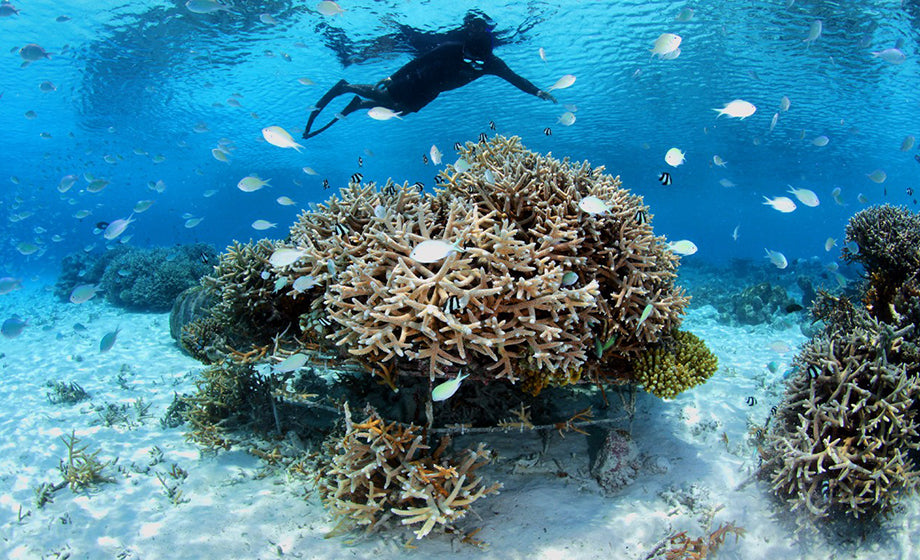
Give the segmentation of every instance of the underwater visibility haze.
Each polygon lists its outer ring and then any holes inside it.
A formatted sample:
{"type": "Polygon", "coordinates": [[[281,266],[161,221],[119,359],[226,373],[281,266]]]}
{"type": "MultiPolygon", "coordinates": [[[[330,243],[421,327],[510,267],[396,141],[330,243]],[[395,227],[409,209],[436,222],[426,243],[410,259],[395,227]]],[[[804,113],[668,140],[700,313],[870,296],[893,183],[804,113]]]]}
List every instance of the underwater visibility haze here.
{"type": "MultiPolygon", "coordinates": [[[[0,301],[4,387],[9,404],[2,478],[3,544],[11,557],[160,557],[182,542],[188,557],[263,557],[288,551],[307,557],[399,557],[406,552],[504,558],[701,558],[723,546],[727,557],[918,557],[916,484],[920,319],[920,192],[920,0],[535,1],[343,0],[336,2],[153,0],[117,2],[3,0],[0,4],[0,186],[0,301]],[[300,138],[314,105],[340,81],[373,85],[462,32],[469,19],[489,21],[493,54],[540,91],[533,95],[492,74],[442,94],[415,113],[355,110],[313,138],[300,138]],[[799,530],[773,513],[788,507],[812,519],[892,519],[890,529],[799,530]],[[376,529],[388,522],[403,531],[352,544],[349,524],[376,529]],[[105,486],[133,478],[135,497],[123,503],[105,486]],[[315,492],[303,501],[291,479],[315,482],[315,492]],[[202,540],[194,540],[198,507],[209,511],[202,540]],[[34,432],[50,444],[21,453],[34,432]],[[235,555],[240,532],[252,548],[235,555]]],[[[335,98],[316,120],[314,131],[345,109],[351,94],[335,98]]]]}

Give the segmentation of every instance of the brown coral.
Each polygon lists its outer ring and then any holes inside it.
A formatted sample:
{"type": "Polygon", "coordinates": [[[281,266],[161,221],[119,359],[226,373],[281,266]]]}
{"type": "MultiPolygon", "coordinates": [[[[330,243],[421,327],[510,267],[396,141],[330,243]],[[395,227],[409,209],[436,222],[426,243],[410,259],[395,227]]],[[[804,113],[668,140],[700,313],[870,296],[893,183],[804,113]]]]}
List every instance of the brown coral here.
{"type": "Polygon", "coordinates": [[[352,422],[346,406],[346,434],[331,441],[331,455],[324,460],[319,488],[323,501],[336,517],[340,517],[371,530],[393,515],[400,517],[403,525],[422,524],[415,532],[417,538],[421,539],[437,526],[448,526],[465,516],[472,504],[483,496],[497,492],[501,484],[484,485],[481,477],[472,474],[491,460],[491,455],[481,443],[476,450],[467,449],[460,456],[449,459],[442,456],[448,442],[446,438],[433,453],[429,453],[421,428],[384,421],[372,408],[366,411],[367,417],[360,423],[352,422]]]}
{"type": "Polygon", "coordinates": [[[415,189],[389,183],[378,191],[371,185],[352,184],[312,212],[303,213],[291,230],[290,241],[280,246],[301,250],[305,256],[292,266],[272,271],[291,280],[309,275],[314,286],[311,312],[301,319],[301,327],[316,330],[355,357],[385,373],[386,363],[398,362],[400,372],[420,372],[433,378],[448,376],[462,366],[471,366],[475,375],[528,381],[534,393],[548,383],[563,384],[580,379],[597,340],[615,340],[610,354],[632,354],[678,326],[687,299],[673,283],[678,258],[650,230],[640,198],[620,188],[620,181],[585,163],[577,165],[525,150],[517,138],[496,137],[488,143],[469,144],[461,150],[462,160],[442,173],[444,184],[435,196],[426,196],[415,189]],[[427,239],[442,239],[463,249],[435,263],[421,263],[409,257],[414,246],[427,239]],[[590,215],[580,210],[578,202],[587,195],[603,199],[611,209],[606,214],[590,215]],[[648,303],[653,306],[651,314],[640,325],[639,316],[648,303]]]}

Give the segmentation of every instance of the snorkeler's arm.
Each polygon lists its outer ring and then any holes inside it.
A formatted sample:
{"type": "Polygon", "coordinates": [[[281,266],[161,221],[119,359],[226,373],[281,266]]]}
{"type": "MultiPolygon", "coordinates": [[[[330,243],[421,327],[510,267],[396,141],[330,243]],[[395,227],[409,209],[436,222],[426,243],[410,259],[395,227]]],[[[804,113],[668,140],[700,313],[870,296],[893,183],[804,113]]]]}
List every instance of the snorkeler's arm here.
{"type": "Polygon", "coordinates": [[[524,92],[538,97],[545,100],[550,100],[556,103],[556,99],[547,92],[542,91],[529,81],[515,73],[506,63],[496,56],[492,56],[487,62],[484,68],[485,72],[500,77],[524,92]]]}

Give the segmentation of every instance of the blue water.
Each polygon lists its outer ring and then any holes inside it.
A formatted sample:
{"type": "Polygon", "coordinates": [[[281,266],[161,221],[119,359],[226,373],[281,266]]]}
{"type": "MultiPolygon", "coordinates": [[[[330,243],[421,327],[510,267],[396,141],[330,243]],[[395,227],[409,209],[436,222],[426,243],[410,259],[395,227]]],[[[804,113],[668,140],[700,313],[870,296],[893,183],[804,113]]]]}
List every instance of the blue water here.
{"type": "MultiPolygon", "coordinates": [[[[901,152],[903,138],[920,134],[920,80],[917,61],[920,6],[917,2],[726,1],[717,3],[633,2],[517,2],[491,3],[416,1],[340,2],[346,12],[333,18],[318,14],[313,3],[238,2],[233,13],[193,14],[179,1],[104,3],[66,0],[54,2],[15,2],[21,13],[0,19],[3,55],[0,65],[0,124],[4,144],[0,167],[0,212],[7,242],[0,245],[3,276],[56,271],[63,256],[91,245],[101,251],[105,241],[92,231],[97,222],[126,218],[137,200],[157,201],[127,229],[131,245],[148,246],[205,241],[221,249],[234,239],[283,236],[301,208],[326,198],[359,170],[366,180],[422,181],[431,190],[436,169],[421,158],[436,143],[451,163],[454,142],[473,140],[494,121],[498,133],[521,136],[530,149],[605,166],[650,205],[656,233],[696,242],[700,251],[688,259],[717,262],[735,258],[762,260],[764,247],[784,252],[789,259],[818,257],[827,263],[838,255],[823,250],[826,237],[842,238],[847,218],[864,206],[856,200],[860,192],[872,203],[916,204],[906,191],[917,183],[917,147],[901,152]],[[525,94],[495,76],[442,95],[422,111],[400,120],[375,121],[360,111],[305,144],[304,153],[272,147],[261,139],[261,128],[278,124],[299,138],[309,108],[337,79],[373,84],[411,59],[398,43],[371,49],[399,23],[430,32],[454,29],[471,8],[481,8],[498,23],[496,54],[518,73],[545,89],[566,73],[578,77],[572,88],[555,91],[558,106],[525,94]],[[763,196],[784,195],[789,185],[815,190],[822,204],[784,215],[762,204],[763,196]],[[680,57],[665,61],[649,56],[653,41],[666,31],[683,37],[680,57]],[[758,106],[755,114],[744,120],[720,117],[712,110],[740,97],[758,106]],[[36,42],[53,55],[22,68],[18,48],[36,42]],[[251,194],[235,187],[249,173],[271,179],[272,186],[251,194]],[[885,62],[870,52],[897,47],[907,56],[902,65],[885,62]],[[685,165],[668,168],[663,155],[673,146],[687,152],[685,165]],[[84,172],[111,181],[103,192],[87,193],[84,172]],[[577,105],[577,121],[568,128],[556,122],[566,104],[577,105]],[[234,147],[227,164],[210,154],[222,139],[234,147]],[[62,195],[55,188],[66,173],[82,176],[73,189],[62,195]],[[792,102],[771,133],[769,126],[784,94],[792,102]],[[256,218],[278,223],[278,228],[260,233],[249,226],[256,218]],[[813,42],[804,41],[814,21],[821,20],[823,33],[813,42]],[[15,246],[24,241],[40,246],[36,253],[23,257],[15,246]],[[876,168],[888,173],[881,186],[866,178],[876,168]],[[194,229],[185,228],[185,213],[205,219],[194,229]],[[668,169],[673,185],[661,186],[656,177],[668,169]],[[694,9],[690,21],[675,20],[685,6],[694,9]],[[844,206],[835,205],[830,192],[840,186],[844,206]],[[283,194],[298,202],[282,207],[274,200],[283,194]],[[161,194],[147,188],[158,180],[167,186],[161,194]],[[83,208],[93,213],[80,221],[72,215],[83,208]],[[811,141],[822,134],[830,139],[822,148],[811,141]],[[728,163],[724,169],[712,164],[716,153],[728,163]],[[278,24],[262,23],[260,14],[271,14],[278,24]],[[53,82],[55,91],[40,90],[45,80],[53,82]],[[303,166],[313,167],[319,175],[305,175],[303,166]],[[323,178],[334,188],[323,191],[323,178]]],[[[323,117],[340,110],[344,96],[323,117]]]]}

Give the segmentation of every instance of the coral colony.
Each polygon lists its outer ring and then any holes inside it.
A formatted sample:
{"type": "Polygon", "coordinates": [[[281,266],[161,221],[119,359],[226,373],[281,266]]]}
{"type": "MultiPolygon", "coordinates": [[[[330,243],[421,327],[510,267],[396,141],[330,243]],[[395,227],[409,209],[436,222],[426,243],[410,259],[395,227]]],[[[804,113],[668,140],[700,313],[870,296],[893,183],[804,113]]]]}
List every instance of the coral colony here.
{"type": "Polygon", "coordinates": [[[770,481],[773,492],[796,508],[820,517],[842,512],[855,517],[891,512],[901,494],[917,488],[916,458],[920,449],[917,399],[920,392],[920,258],[920,215],[898,207],[885,205],[867,208],[852,217],[846,229],[847,241],[856,245],[844,248],[843,259],[864,265],[868,277],[855,300],[820,292],[811,313],[825,324],[822,332],[816,335],[796,358],[797,368],[763,445],[761,475],[770,481]]]}
{"type": "MultiPolygon", "coordinates": [[[[433,434],[461,416],[465,426],[533,426],[524,411],[524,398],[536,399],[548,388],[578,384],[631,383],[667,399],[709,378],[717,367],[716,359],[699,338],[678,330],[688,299],[674,283],[679,259],[652,230],[649,209],[601,169],[527,151],[517,138],[498,137],[459,148],[460,159],[440,173],[434,195],[414,186],[352,182],[337,195],[301,215],[284,240],[235,243],[221,255],[213,273],[176,302],[174,328],[186,350],[211,366],[190,401],[191,438],[207,445],[225,448],[231,441],[225,429],[231,417],[269,431],[291,423],[291,400],[341,413],[341,400],[302,399],[295,394],[328,390],[294,386],[303,376],[280,365],[302,353],[315,365],[330,359],[361,374],[362,407],[375,392],[418,405],[410,424],[387,420],[371,407],[359,423],[346,414],[345,431],[330,433],[319,468],[323,500],[336,516],[373,529],[390,517],[415,526],[419,539],[438,526],[450,529],[476,500],[498,490],[472,474],[491,457],[483,446],[450,456],[433,434]],[[490,397],[492,415],[460,411],[490,397]]],[[[592,415],[583,410],[556,424],[560,431],[575,428],[592,415]]]]}

